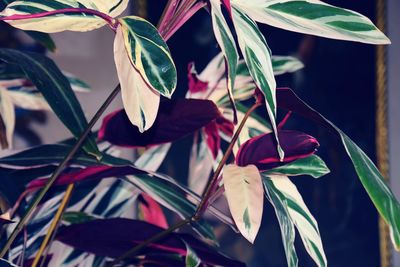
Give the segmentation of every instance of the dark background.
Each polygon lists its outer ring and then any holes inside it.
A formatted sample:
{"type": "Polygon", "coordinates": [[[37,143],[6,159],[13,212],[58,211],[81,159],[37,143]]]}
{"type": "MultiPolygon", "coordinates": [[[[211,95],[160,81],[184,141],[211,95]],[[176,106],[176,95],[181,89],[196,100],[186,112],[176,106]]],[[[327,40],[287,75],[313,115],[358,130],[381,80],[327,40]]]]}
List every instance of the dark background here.
{"type": "MultiPolygon", "coordinates": [[[[353,139],[371,158],[375,159],[375,47],[371,45],[313,37],[286,31],[264,25],[260,26],[274,55],[293,55],[299,57],[305,65],[304,69],[294,74],[279,76],[277,80],[278,87],[290,87],[304,100],[333,122],[353,139]]],[[[362,186],[339,140],[328,132],[298,117],[293,117],[286,126],[287,129],[302,130],[316,137],[321,144],[318,154],[324,159],[332,173],[317,180],[309,177],[298,177],[291,179],[298,187],[307,205],[319,224],[322,238],[329,265],[333,267],[353,266],[376,267],[380,265],[379,252],[378,220],[377,213],[362,186]]],[[[183,96],[187,89],[187,64],[194,60],[199,73],[213,56],[219,53],[211,28],[211,20],[206,11],[201,11],[170,39],[168,43],[177,66],[179,82],[176,96],[183,96]]],[[[263,222],[254,246],[228,229],[217,229],[222,238],[221,247],[228,255],[247,262],[249,266],[287,267],[279,227],[272,207],[267,203],[265,207],[263,222]]],[[[173,147],[168,162],[163,168],[174,177],[180,177],[183,182],[187,174],[187,166],[191,140],[187,138],[173,147]]],[[[373,0],[358,1],[354,0],[335,0],[328,3],[356,11],[374,20],[375,4],[373,0]]],[[[148,1],[149,18],[155,25],[166,1],[148,1]]],[[[299,236],[296,236],[296,243],[300,266],[316,266],[304,250],[299,236]]]]}

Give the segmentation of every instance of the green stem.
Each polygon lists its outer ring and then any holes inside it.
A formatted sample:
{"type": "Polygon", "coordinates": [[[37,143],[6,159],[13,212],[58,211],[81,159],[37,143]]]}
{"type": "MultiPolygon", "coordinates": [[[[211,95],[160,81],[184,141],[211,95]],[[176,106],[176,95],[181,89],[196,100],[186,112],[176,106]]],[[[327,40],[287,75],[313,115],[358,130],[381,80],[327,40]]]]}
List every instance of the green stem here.
{"type": "Polygon", "coordinates": [[[36,208],[51,187],[67,165],[69,161],[75,154],[79,149],[86,139],[91,132],[91,130],[96,123],[100,118],[110,104],[118,94],[120,90],[120,85],[118,85],[112,92],[105,101],[89,123],[82,134],[74,145],[54,172],[46,184],[36,196],[28,208],[25,214],[18,223],[14,230],[11,234],[7,242],[2,249],[0,253],[0,258],[4,258],[5,255],[20,232],[26,224],[36,208]]]}
{"type": "Polygon", "coordinates": [[[190,218],[182,220],[171,226],[164,231],[144,241],[122,255],[110,263],[105,266],[110,267],[115,265],[124,260],[135,255],[143,249],[149,245],[165,238],[170,234],[175,231],[188,224],[199,221],[205,210],[206,210],[207,204],[214,191],[213,189],[218,181],[218,179],[224,166],[228,160],[235,144],[247,120],[253,111],[263,104],[257,101],[247,112],[244,117],[234,135],[228,147],[213,176],[211,180],[208,184],[207,188],[194,214],[190,218]]]}

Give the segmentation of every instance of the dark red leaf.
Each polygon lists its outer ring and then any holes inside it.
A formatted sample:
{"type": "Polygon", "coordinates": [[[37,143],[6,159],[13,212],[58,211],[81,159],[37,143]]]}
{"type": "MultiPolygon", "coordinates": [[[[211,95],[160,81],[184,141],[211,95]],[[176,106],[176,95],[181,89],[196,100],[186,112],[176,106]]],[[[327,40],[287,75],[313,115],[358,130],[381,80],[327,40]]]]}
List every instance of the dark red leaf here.
{"type": "Polygon", "coordinates": [[[206,91],[208,87],[208,82],[201,81],[198,77],[198,74],[196,70],[193,62],[190,62],[188,66],[188,79],[189,85],[188,83],[189,90],[191,93],[195,93],[202,92],[206,91]]]}
{"type": "MultiPolygon", "coordinates": [[[[100,179],[119,176],[130,175],[141,173],[145,173],[145,172],[130,166],[113,167],[111,166],[95,166],[93,167],[88,167],[84,169],[77,171],[60,175],[58,179],[55,181],[55,185],[66,185],[72,183],[89,180],[96,179],[100,179]]],[[[30,182],[27,186],[27,190],[33,190],[44,186],[48,179],[37,179],[30,182]]]]}
{"type": "MultiPolygon", "coordinates": [[[[112,219],[95,220],[79,224],[75,224],[61,228],[58,233],[56,239],[72,247],[98,255],[98,256],[116,258],[124,253],[136,245],[146,240],[163,231],[164,229],[143,221],[119,218],[110,218],[112,219]]],[[[213,248],[199,240],[187,234],[181,234],[173,233],[163,239],[153,243],[145,249],[141,251],[141,255],[157,252],[166,252],[175,253],[184,256],[186,255],[186,246],[183,241],[189,245],[204,262],[212,265],[229,266],[245,266],[244,264],[229,258],[219,253],[213,248]]]]}
{"type": "Polygon", "coordinates": [[[115,145],[127,147],[141,147],[171,142],[181,138],[203,127],[212,121],[222,116],[217,107],[212,101],[195,99],[179,99],[177,100],[167,101],[161,102],[159,112],[156,120],[153,126],[147,132],[140,133],[137,127],[131,124],[124,110],[120,110],[110,114],[104,119],[102,126],[99,132],[99,139],[107,141],[115,145]]]}
{"type": "Polygon", "coordinates": [[[249,140],[242,145],[237,153],[236,160],[237,165],[242,166],[253,164],[257,166],[260,171],[264,171],[293,161],[297,159],[304,158],[314,154],[319,145],[318,141],[313,137],[302,132],[285,130],[278,130],[278,134],[282,149],[285,153],[285,157],[283,161],[281,161],[276,149],[276,145],[274,135],[271,133],[258,136],[249,140]]]}
{"type": "Polygon", "coordinates": [[[205,127],[206,141],[208,147],[212,153],[212,154],[215,160],[216,159],[221,146],[221,138],[219,134],[217,122],[211,122],[205,127]]]}

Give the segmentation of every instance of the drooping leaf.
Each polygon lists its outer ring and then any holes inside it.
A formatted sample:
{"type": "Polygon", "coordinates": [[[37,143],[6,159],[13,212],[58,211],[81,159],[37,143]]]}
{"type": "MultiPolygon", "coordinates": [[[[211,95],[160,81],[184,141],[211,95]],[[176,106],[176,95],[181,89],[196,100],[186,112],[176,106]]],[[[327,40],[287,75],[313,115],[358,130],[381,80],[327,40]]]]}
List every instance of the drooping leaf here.
{"type": "MultiPolygon", "coordinates": [[[[77,138],[82,134],[87,125],[87,121],[85,117],[82,109],[77,99],[72,90],[69,82],[54,63],[52,60],[42,55],[34,53],[24,53],[16,50],[6,49],[0,49],[0,60],[4,61],[8,63],[18,65],[42,94],[55,113],[64,124],[72,133],[77,138]]],[[[89,153],[98,156],[99,152],[96,144],[93,138],[90,135],[88,140],[84,145],[84,149],[89,153]]]]}
{"type": "Polygon", "coordinates": [[[138,199],[139,201],[139,214],[141,217],[141,219],[147,222],[158,226],[162,228],[167,229],[168,228],[168,224],[162,209],[155,200],[151,198],[151,197],[144,193],[141,193],[138,199]]]}
{"type": "Polygon", "coordinates": [[[99,139],[107,141],[115,145],[130,147],[138,147],[172,142],[189,134],[199,129],[222,116],[213,102],[207,100],[187,99],[176,99],[178,100],[164,101],[161,103],[157,118],[154,123],[153,127],[149,130],[143,133],[129,122],[128,116],[124,110],[117,111],[107,116],[104,120],[99,133],[99,139]]]}
{"type": "Polygon", "coordinates": [[[227,71],[227,93],[229,97],[234,113],[234,117],[237,121],[236,112],[236,108],[233,93],[235,86],[235,81],[236,75],[239,56],[237,51],[236,46],[235,40],[225,19],[221,9],[221,4],[220,0],[210,0],[211,8],[211,14],[213,26],[214,34],[219,45],[225,58],[227,71]]]}
{"type": "Polygon", "coordinates": [[[96,219],[95,217],[83,212],[72,211],[68,211],[63,214],[62,220],[70,224],[76,224],[83,223],[96,219]]]}
{"type": "Polygon", "coordinates": [[[282,239],[283,244],[287,261],[288,267],[298,267],[298,259],[294,243],[296,234],[295,231],[295,227],[290,215],[289,211],[288,204],[284,195],[280,191],[275,188],[273,184],[268,178],[264,178],[264,181],[266,197],[272,205],[275,211],[280,227],[282,239]]]}
{"type": "Polygon", "coordinates": [[[125,47],[125,43],[123,31],[123,27],[119,26],[116,33],[114,44],[114,58],[121,87],[121,93],[125,111],[130,121],[133,125],[137,126],[140,132],[143,132],[149,129],[153,124],[156,118],[160,100],[160,93],[150,88],[143,79],[138,71],[131,63],[127,48],[125,47]]]}
{"type": "Polygon", "coordinates": [[[231,4],[235,7],[239,7],[245,11],[254,20],[280,28],[292,31],[335,39],[356,41],[365,43],[378,44],[386,44],[390,43],[389,39],[366,17],[356,12],[349,10],[333,6],[317,0],[285,0],[279,1],[257,0],[247,1],[249,0],[233,0],[231,4]]]}
{"type": "Polygon", "coordinates": [[[298,159],[282,166],[271,169],[265,172],[266,175],[272,174],[281,175],[292,176],[305,175],[309,175],[315,178],[318,178],[325,175],[329,173],[330,171],[323,160],[319,156],[315,155],[310,156],[305,158],[298,159]]]}
{"type": "Polygon", "coordinates": [[[298,59],[294,57],[290,56],[272,56],[272,64],[275,77],[276,76],[281,75],[287,73],[292,73],[304,68],[304,66],[302,62],[298,59]]]}
{"type": "Polygon", "coordinates": [[[15,109],[11,99],[8,93],[5,89],[0,87],[0,141],[1,149],[7,149],[12,147],[12,142],[15,124],[15,109]]]}
{"type": "Polygon", "coordinates": [[[309,106],[304,102],[291,90],[287,88],[282,88],[277,91],[277,98],[279,107],[295,112],[320,124],[325,127],[334,131],[340,137],[348,155],[352,161],[359,178],[379,213],[390,227],[392,241],[396,248],[400,250],[400,204],[390,189],[386,184],[382,175],[369,157],[344,133],[331,122],[309,106]]]}
{"type": "Polygon", "coordinates": [[[276,83],[273,72],[271,56],[271,52],[264,37],[253,20],[245,13],[241,9],[233,7],[232,10],[233,20],[238,38],[239,45],[250,73],[255,83],[264,95],[266,102],[266,106],[271,125],[276,138],[277,148],[280,158],[283,159],[284,153],[280,146],[277,134],[276,121],[275,123],[277,109],[276,104],[276,83]]]}
{"type": "Polygon", "coordinates": [[[275,148],[274,137],[270,134],[266,134],[255,137],[249,140],[240,147],[236,157],[236,164],[240,166],[246,166],[252,164],[256,165],[261,172],[276,167],[280,166],[298,159],[305,158],[315,153],[319,145],[318,141],[313,137],[301,132],[288,130],[278,130],[278,134],[282,147],[285,151],[286,156],[282,162],[275,148]]]}
{"type": "Polygon", "coordinates": [[[102,0],[54,0],[26,1],[23,0],[10,3],[0,14],[1,19],[18,29],[44,32],[48,33],[59,32],[68,30],[85,32],[99,28],[107,24],[107,22],[101,16],[109,20],[113,17],[120,15],[127,7],[129,0],[110,0],[106,1],[102,0]],[[82,12],[82,9],[89,9],[91,14],[82,12]]]}
{"type": "Polygon", "coordinates": [[[50,35],[46,33],[34,31],[25,31],[30,37],[53,53],[56,49],[56,45],[50,35]]]}
{"type": "MultiPolygon", "coordinates": [[[[76,224],[61,228],[56,238],[60,241],[81,250],[84,250],[100,256],[116,258],[124,253],[136,245],[163,231],[164,229],[148,223],[141,221],[119,218],[111,218],[113,219],[95,220],[81,224],[76,224]],[[79,235],[79,239],[75,238],[79,235]]],[[[234,266],[244,266],[244,264],[229,258],[220,253],[214,248],[186,234],[182,234],[172,233],[164,239],[150,244],[145,251],[152,252],[167,252],[177,254],[184,256],[187,254],[186,250],[185,241],[193,249],[202,261],[211,265],[234,266]]]]}
{"type": "Polygon", "coordinates": [[[256,166],[252,165],[241,167],[231,164],[224,167],[223,172],[223,180],[226,196],[229,206],[230,211],[237,226],[242,234],[249,242],[253,243],[257,235],[261,222],[263,210],[263,187],[259,171],[256,166]]]}
{"type": "MultiPolygon", "coordinates": [[[[291,218],[290,219],[295,225],[300,235],[304,245],[308,253],[313,259],[318,266],[322,267],[327,266],[327,260],[324,251],[317,223],[305,204],[295,185],[291,182],[289,178],[285,176],[271,175],[263,177],[264,186],[269,196],[275,196],[274,203],[286,207],[287,214],[279,214],[282,215],[286,215],[284,219],[288,220],[287,215],[291,218]]],[[[294,259],[293,251],[289,252],[293,248],[286,247],[288,261],[292,262],[294,259]]],[[[281,224],[281,228],[286,225],[281,224]]],[[[278,211],[282,213],[282,210],[278,211]]]]}

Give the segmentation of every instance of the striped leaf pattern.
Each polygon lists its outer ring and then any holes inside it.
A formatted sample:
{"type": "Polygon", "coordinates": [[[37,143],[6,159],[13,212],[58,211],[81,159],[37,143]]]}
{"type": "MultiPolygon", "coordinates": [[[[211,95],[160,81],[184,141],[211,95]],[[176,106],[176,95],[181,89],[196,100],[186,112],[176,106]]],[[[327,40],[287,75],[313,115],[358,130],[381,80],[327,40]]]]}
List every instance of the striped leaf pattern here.
{"type": "Polygon", "coordinates": [[[245,167],[241,167],[231,164],[224,167],[223,174],[223,180],[226,196],[232,216],[240,232],[249,242],[254,243],[254,241],[258,232],[261,222],[263,210],[263,187],[261,177],[257,167],[253,165],[249,165],[245,167]]]}
{"type": "Polygon", "coordinates": [[[295,185],[290,180],[287,176],[269,175],[267,176],[263,175],[263,181],[267,197],[272,203],[276,211],[281,228],[287,259],[290,266],[297,266],[297,257],[293,245],[294,238],[293,234],[293,230],[290,229],[292,223],[295,225],[301,237],[303,243],[308,253],[318,266],[327,266],[327,260],[324,251],[317,223],[305,204],[295,185]],[[289,226],[289,230],[285,228],[289,226]],[[289,237],[285,235],[289,233],[289,237]]]}
{"type": "Polygon", "coordinates": [[[256,21],[280,28],[292,31],[335,39],[346,40],[375,44],[386,44],[390,43],[389,39],[381,32],[377,28],[368,18],[356,12],[327,4],[318,0],[231,0],[233,6],[242,8],[244,12],[256,21]]]}
{"type": "Polygon", "coordinates": [[[130,16],[119,19],[123,36],[126,51],[133,66],[142,77],[145,82],[149,85],[151,89],[156,91],[162,95],[169,98],[171,97],[176,87],[177,79],[176,69],[168,48],[165,42],[154,26],[147,21],[139,17],[134,16],[130,16]]]}
{"type": "Polygon", "coordinates": [[[210,0],[211,8],[211,14],[214,32],[216,39],[219,44],[224,55],[226,61],[227,71],[227,82],[228,94],[230,101],[233,105],[235,111],[235,103],[233,93],[239,56],[236,47],[235,41],[230,30],[228,25],[222,13],[220,1],[218,0],[210,0]]]}
{"type": "Polygon", "coordinates": [[[118,27],[114,43],[114,58],[116,65],[118,76],[120,81],[122,98],[126,114],[133,125],[137,126],[140,132],[143,132],[151,127],[156,118],[160,100],[160,94],[150,88],[142,78],[140,74],[134,66],[132,65],[126,49],[123,33],[123,27],[118,27]]]}
{"type": "Polygon", "coordinates": [[[1,17],[9,17],[9,19],[3,18],[6,22],[15,27],[24,30],[31,30],[50,33],[59,32],[67,30],[74,31],[90,31],[101,27],[107,24],[106,17],[109,21],[113,17],[120,15],[127,7],[129,0],[30,0],[28,1],[16,1],[9,4],[0,14],[1,17]],[[78,11],[83,9],[87,9],[91,10],[90,14],[86,12],[84,14],[78,11]],[[58,10],[65,10],[59,14],[58,10]]]}
{"type": "MultiPolygon", "coordinates": [[[[239,8],[233,6],[232,10],[233,20],[237,35],[239,44],[250,73],[253,78],[255,83],[265,96],[267,109],[274,133],[277,133],[275,118],[276,120],[276,82],[274,77],[271,59],[271,52],[264,37],[259,30],[255,22],[239,8]]],[[[277,147],[280,157],[284,158],[284,153],[280,146],[278,138],[276,134],[277,147]]]]}
{"type": "Polygon", "coordinates": [[[11,148],[12,144],[12,140],[15,124],[15,113],[14,106],[11,99],[6,90],[0,87],[0,141],[1,149],[6,149],[11,148]]]}

